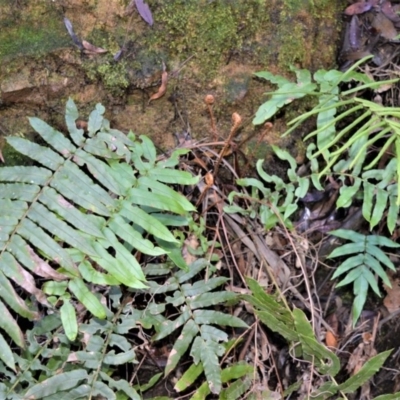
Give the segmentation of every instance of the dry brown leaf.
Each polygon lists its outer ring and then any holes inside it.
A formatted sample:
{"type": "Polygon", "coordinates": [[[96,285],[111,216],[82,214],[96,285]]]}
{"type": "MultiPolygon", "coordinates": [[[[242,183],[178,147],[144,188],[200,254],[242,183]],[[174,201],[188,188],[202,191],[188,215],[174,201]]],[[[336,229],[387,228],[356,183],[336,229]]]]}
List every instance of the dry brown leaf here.
{"type": "Polygon", "coordinates": [[[191,235],[184,241],[184,245],[182,251],[182,256],[184,259],[187,265],[189,265],[196,261],[198,257],[197,257],[191,253],[189,249],[195,250],[199,247],[199,242],[196,236],[195,235],[191,235]]]}
{"type": "Polygon", "coordinates": [[[163,70],[161,78],[161,84],[157,92],[151,96],[148,103],[149,103],[153,100],[154,100],[158,99],[164,95],[167,89],[168,75],[167,71],[166,70],[165,64],[163,62],[163,70]]]}
{"type": "Polygon", "coordinates": [[[325,341],[327,346],[331,348],[337,348],[337,344],[338,342],[336,337],[332,332],[328,330],[326,333],[325,341]]]}
{"type": "Polygon", "coordinates": [[[84,48],[84,52],[87,54],[102,54],[108,52],[108,50],[95,46],[88,42],[84,40],[82,40],[82,44],[84,48]]]}
{"type": "Polygon", "coordinates": [[[214,178],[211,172],[207,172],[205,176],[205,182],[208,187],[211,187],[214,183],[214,178]]]}
{"type": "Polygon", "coordinates": [[[385,285],[384,286],[385,291],[387,292],[387,296],[384,298],[383,302],[389,313],[393,313],[398,310],[399,310],[400,306],[400,280],[398,277],[394,277],[392,272],[388,272],[390,282],[392,287],[391,288],[385,285]]]}

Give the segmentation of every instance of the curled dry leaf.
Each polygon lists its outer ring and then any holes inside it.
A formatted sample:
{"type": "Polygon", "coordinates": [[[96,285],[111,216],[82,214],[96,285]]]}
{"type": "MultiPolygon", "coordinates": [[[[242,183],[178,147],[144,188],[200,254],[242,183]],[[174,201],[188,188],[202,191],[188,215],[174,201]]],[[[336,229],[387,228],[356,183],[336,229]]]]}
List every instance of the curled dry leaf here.
{"type": "Polygon", "coordinates": [[[87,54],[102,54],[107,52],[108,50],[95,46],[85,40],[82,40],[82,44],[84,48],[84,52],[87,54]]]}
{"type": "Polygon", "coordinates": [[[355,3],[346,8],[344,12],[347,15],[355,15],[364,13],[370,10],[373,6],[373,4],[369,2],[358,2],[356,3],[355,3]]]}
{"type": "Polygon", "coordinates": [[[161,84],[157,92],[150,97],[149,102],[149,103],[153,100],[154,100],[158,99],[164,95],[167,89],[168,75],[165,64],[163,62],[163,70],[161,78],[161,84]]]}

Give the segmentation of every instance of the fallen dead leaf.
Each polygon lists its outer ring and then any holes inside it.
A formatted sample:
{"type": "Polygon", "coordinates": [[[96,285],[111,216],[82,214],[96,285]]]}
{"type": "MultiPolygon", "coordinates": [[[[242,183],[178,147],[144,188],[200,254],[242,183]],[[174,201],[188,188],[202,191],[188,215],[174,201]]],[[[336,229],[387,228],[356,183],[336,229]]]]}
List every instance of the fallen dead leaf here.
{"type": "Polygon", "coordinates": [[[167,73],[165,64],[163,62],[163,70],[161,78],[161,84],[157,92],[151,96],[148,103],[149,103],[153,100],[159,99],[161,97],[165,94],[167,87],[168,77],[168,73],[167,73]]]}
{"type": "Polygon", "coordinates": [[[326,345],[331,348],[337,348],[337,344],[338,342],[336,337],[332,332],[328,330],[326,333],[325,342],[326,340],[326,345]]]}
{"type": "Polygon", "coordinates": [[[385,291],[387,292],[387,296],[384,298],[383,303],[389,312],[389,313],[393,313],[398,310],[400,309],[400,280],[399,278],[394,276],[393,273],[390,272],[388,273],[390,282],[392,287],[391,288],[385,285],[384,286],[385,291]]]}
{"type": "Polygon", "coordinates": [[[95,46],[88,42],[84,40],[82,40],[82,44],[84,48],[84,52],[87,54],[103,54],[107,52],[108,52],[108,50],[95,46]]]}

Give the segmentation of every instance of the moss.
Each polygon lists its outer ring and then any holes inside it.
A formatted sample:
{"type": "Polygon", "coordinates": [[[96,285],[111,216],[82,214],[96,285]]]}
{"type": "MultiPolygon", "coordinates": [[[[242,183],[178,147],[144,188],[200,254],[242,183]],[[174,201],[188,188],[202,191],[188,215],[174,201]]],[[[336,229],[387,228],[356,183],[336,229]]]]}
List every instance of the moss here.
{"type": "Polygon", "coordinates": [[[218,1],[202,0],[164,0],[161,6],[157,11],[157,24],[161,27],[155,30],[153,35],[148,38],[149,45],[154,49],[158,49],[168,44],[168,53],[181,61],[190,56],[195,55],[197,61],[203,65],[203,74],[209,78],[214,76],[222,61],[227,60],[231,53],[241,49],[245,41],[251,39],[267,17],[265,13],[265,2],[258,0],[241,1],[225,0],[218,1]]]}
{"type": "Polygon", "coordinates": [[[31,9],[36,11],[34,12],[30,10],[22,13],[22,9],[18,9],[18,5],[9,5],[9,7],[2,6],[2,11],[9,10],[0,16],[0,59],[9,58],[14,58],[21,55],[38,55],[47,53],[53,50],[67,45],[70,41],[66,32],[59,14],[56,13],[55,9],[43,3],[37,4],[31,9]],[[43,14],[46,14],[46,19],[43,18],[43,14]]]}
{"type": "Polygon", "coordinates": [[[83,67],[89,79],[94,80],[92,81],[100,80],[107,89],[112,93],[116,95],[123,93],[125,89],[129,86],[129,82],[127,72],[127,66],[125,60],[118,63],[113,62],[109,57],[101,59],[91,60],[84,63],[83,67]]]}

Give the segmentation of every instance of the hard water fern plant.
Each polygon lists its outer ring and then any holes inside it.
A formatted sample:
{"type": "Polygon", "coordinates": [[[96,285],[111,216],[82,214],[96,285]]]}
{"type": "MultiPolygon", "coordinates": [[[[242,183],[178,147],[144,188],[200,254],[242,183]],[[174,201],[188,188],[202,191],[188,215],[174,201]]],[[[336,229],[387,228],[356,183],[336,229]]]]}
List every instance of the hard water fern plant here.
{"type": "MultiPolygon", "coordinates": [[[[247,324],[239,318],[222,311],[209,308],[236,302],[238,298],[235,293],[224,290],[221,286],[227,283],[230,279],[219,276],[214,276],[215,267],[207,259],[200,258],[192,263],[189,271],[180,270],[171,275],[168,267],[157,264],[147,266],[145,270],[147,276],[166,276],[166,280],[159,282],[149,279],[150,291],[153,295],[167,294],[163,303],[157,304],[157,313],[154,309],[147,312],[158,315],[164,312],[166,308],[174,308],[178,310],[178,315],[175,319],[164,318],[153,324],[157,333],[153,337],[153,341],[159,341],[171,335],[174,343],[169,355],[165,369],[165,375],[170,374],[178,365],[188,351],[193,362],[174,387],[179,393],[195,383],[203,372],[207,382],[199,390],[203,397],[210,393],[219,394],[222,389],[222,384],[227,381],[230,376],[226,370],[224,382],[219,359],[223,356],[227,349],[225,345],[229,339],[229,335],[220,327],[247,328],[247,324]],[[199,274],[204,273],[207,268],[209,275],[208,279],[200,279],[192,284],[191,280],[199,274]]],[[[234,374],[239,370],[245,375],[251,372],[252,368],[244,364],[230,365],[232,376],[241,377],[234,374]]],[[[197,398],[195,394],[193,398],[197,398]]]]}
{"type": "Polygon", "coordinates": [[[400,245],[385,237],[377,235],[365,235],[349,230],[341,229],[330,232],[335,236],[349,241],[349,243],[342,245],[334,250],[329,256],[329,258],[342,257],[350,256],[338,266],[332,278],[335,279],[339,277],[343,278],[335,287],[340,287],[346,285],[353,284],[353,290],[355,297],[353,302],[352,315],[353,324],[355,325],[360,316],[366,301],[369,287],[379,296],[381,296],[379,288],[374,274],[380,277],[386,286],[392,287],[388,276],[382,265],[396,272],[394,264],[380,247],[399,248],[400,245]],[[346,274],[344,278],[342,274],[346,274]]]}
{"type": "MultiPolygon", "coordinates": [[[[169,186],[195,184],[198,178],[176,168],[179,156],[186,150],[178,150],[169,159],[157,160],[155,147],[147,137],[138,138],[131,132],[128,136],[110,127],[109,122],[103,116],[105,109],[99,103],[89,117],[87,131],[77,128],[78,110],[70,98],[66,108],[66,123],[69,133],[69,138],[37,118],[30,118],[30,124],[46,145],[34,143],[22,138],[7,137],[8,144],[35,161],[35,166],[0,167],[0,205],[2,212],[0,219],[0,308],[2,315],[0,322],[0,368],[16,371],[16,356],[3,334],[7,334],[17,346],[24,350],[26,342],[17,318],[21,317],[35,322],[43,318],[44,309],[60,315],[68,341],[74,341],[78,335],[77,308],[87,310],[94,317],[104,321],[111,312],[104,300],[104,288],[123,285],[135,290],[146,288],[146,278],[134,253],[153,256],[172,255],[181,244],[168,227],[177,221],[184,225],[189,213],[195,210],[193,205],[183,196],[169,186]],[[44,281],[42,287],[37,286],[37,277],[44,281]],[[99,285],[99,289],[94,294],[93,285],[99,285]]],[[[185,267],[181,260],[180,266],[185,267]]]]}
{"type": "Polygon", "coordinates": [[[305,140],[316,139],[307,146],[307,157],[310,162],[310,173],[308,177],[318,190],[323,190],[320,178],[332,177],[340,181],[342,185],[336,207],[348,207],[355,198],[363,200],[363,216],[370,224],[371,230],[382,218],[388,207],[387,224],[391,234],[394,230],[400,204],[398,179],[400,168],[400,126],[397,120],[400,114],[400,109],[395,107],[386,107],[381,104],[366,100],[356,95],[365,91],[378,89],[382,87],[388,88],[397,82],[398,78],[386,81],[375,81],[365,74],[354,70],[369,58],[357,62],[347,72],[318,70],[312,77],[309,71],[293,69],[298,82],[293,82],[283,77],[274,75],[266,71],[256,73],[257,77],[267,80],[278,86],[277,90],[270,92],[268,100],[260,106],[253,121],[256,126],[274,117],[281,108],[297,99],[308,97],[316,99],[316,105],[309,111],[288,122],[289,129],[282,134],[286,136],[310,118],[316,118],[316,129],[306,135],[305,140]],[[394,161],[377,169],[373,169],[388,151],[393,148],[394,161]],[[341,90],[342,85],[353,85],[349,90],[341,90]],[[374,147],[378,142],[382,144],[378,152],[374,147]]]}

